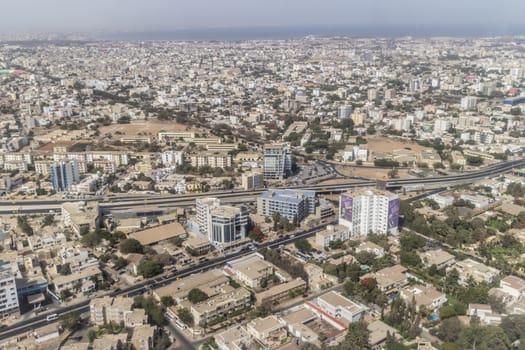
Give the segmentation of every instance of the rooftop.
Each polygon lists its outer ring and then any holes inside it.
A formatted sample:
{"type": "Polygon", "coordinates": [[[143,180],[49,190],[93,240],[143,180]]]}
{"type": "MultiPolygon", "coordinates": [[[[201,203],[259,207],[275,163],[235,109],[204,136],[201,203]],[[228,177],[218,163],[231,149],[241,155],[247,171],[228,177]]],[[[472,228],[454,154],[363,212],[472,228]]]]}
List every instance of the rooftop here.
{"type": "Polygon", "coordinates": [[[187,232],[182,225],[178,222],[174,222],[169,224],[157,226],[152,228],[130,234],[129,238],[133,238],[137,240],[143,245],[149,245],[153,244],[175,237],[179,236],[187,232]]]}

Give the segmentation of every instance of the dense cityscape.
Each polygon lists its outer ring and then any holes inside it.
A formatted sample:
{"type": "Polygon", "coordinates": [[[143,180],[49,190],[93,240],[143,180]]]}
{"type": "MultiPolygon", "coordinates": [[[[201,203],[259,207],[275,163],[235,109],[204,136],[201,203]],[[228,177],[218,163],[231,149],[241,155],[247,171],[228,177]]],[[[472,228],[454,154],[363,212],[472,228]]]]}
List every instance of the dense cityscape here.
{"type": "Polygon", "coordinates": [[[228,41],[99,41],[73,36],[44,40],[27,37],[2,37],[0,52],[0,349],[36,349],[93,350],[111,349],[162,350],[166,349],[399,350],[525,349],[525,44],[524,37],[452,38],[366,38],[308,36],[292,39],[228,41]]]}

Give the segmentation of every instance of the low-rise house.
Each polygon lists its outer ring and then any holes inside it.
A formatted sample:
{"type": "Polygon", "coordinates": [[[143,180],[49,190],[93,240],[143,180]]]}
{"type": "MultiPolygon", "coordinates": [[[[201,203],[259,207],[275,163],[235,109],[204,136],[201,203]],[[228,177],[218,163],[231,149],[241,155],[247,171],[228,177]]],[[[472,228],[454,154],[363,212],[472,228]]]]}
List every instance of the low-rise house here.
{"type": "Polygon", "coordinates": [[[408,284],[407,273],[407,269],[400,264],[382,269],[374,273],[370,273],[366,274],[360,278],[362,282],[362,280],[370,278],[375,279],[378,287],[382,292],[389,293],[396,291],[400,288],[408,284]]]}
{"type": "MultiPolygon", "coordinates": [[[[324,313],[341,322],[346,325],[360,320],[363,316],[366,309],[335,291],[331,291],[316,298],[315,301],[317,308],[311,308],[314,313],[320,309],[324,313]]],[[[311,303],[305,303],[306,308],[310,308],[311,303]]]]}
{"type": "Polygon", "coordinates": [[[369,241],[367,241],[360,243],[356,248],[356,253],[365,252],[371,253],[375,255],[378,259],[384,256],[385,252],[384,248],[374,243],[369,241]]]}
{"type": "Polygon", "coordinates": [[[428,310],[434,310],[442,306],[447,302],[447,298],[445,293],[439,291],[432,286],[415,285],[411,285],[405,287],[400,290],[400,295],[405,301],[410,302],[414,299],[416,304],[416,308],[418,311],[422,305],[428,310]]]}
{"type": "Polygon", "coordinates": [[[471,279],[476,283],[490,283],[500,274],[500,270],[486,265],[468,258],[462,261],[458,261],[446,270],[448,271],[454,268],[458,271],[459,275],[459,283],[466,286],[471,279]]]}
{"type": "Polygon", "coordinates": [[[467,315],[471,317],[478,317],[481,322],[485,324],[497,324],[501,323],[502,317],[505,316],[497,313],[494,313],[490,305],[486,304],[470,304],[467,311],[467,315]]]}
{"type": "Polygon", "coordinates": [[[272,315],[265,318],[258,318],[251,321],[247,324],[246,328],[249,334],[250,334],[261,344],[263,348],[268,349],[273,349],[281,345],[283,341],[287,338],[287,332],[285,327],[283,323],[275,316],[272,315]]]}
{"type": "Polygon", "coordinates": [[[369,336],[369,343],[372,350],[382,350],[386,342],[387,337],[389,334],[399,340],[402,338],[398,331],[394,328],[379,320],[377,320],[368,324],[367,328],[370,333],[369,336]]]}
{"type": "Polygon", "coordinates": [[[133,328],[132,332],[131,341],[130,341],[132,345],[134,350],[152,350],[155,345],[154,341],[155,337],[155,327],[148,325],[144,324],[133,328]]]}
{"type": "Polygon", "coordinates": [[[455,263],[455,257],[451,254],[441,249],[437,249],[435,250],[428,250],[424,252],[418,253],[419,256],[425,267],[428,268],[435,264],[437,269],[441,269],[449,267],[455,263]]]}
{"type": "Polygon", "coordinates": [[[234,350],[251,349],[256,347],[253,341],[251,336],[243,326],[237,325],[217,334],[214,338],[219,350],[234,350]]]}
{"type": "Polygon", "coordinates": [[[507,297],[507,302],[512,302],[521,300],[525,294],[525,281],[520,278],[515,276],[509,275],[500,280],[500,289],[507,297]]]}
{"type": "Polygon", "coordinates": [[[125,345],[127,342],[127,333],[120,333],[118,334],[105,334],[101,337],[94,340],[92,344],[92,350],[120,350],[124,349],[125,345]]]}

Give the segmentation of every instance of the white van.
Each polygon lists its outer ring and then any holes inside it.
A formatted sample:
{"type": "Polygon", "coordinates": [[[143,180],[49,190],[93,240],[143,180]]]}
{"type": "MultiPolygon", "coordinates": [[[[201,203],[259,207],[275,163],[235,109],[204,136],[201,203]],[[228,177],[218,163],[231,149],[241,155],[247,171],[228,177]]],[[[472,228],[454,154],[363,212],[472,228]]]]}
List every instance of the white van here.
{"type": "Polygon", "coordinates": [[[52,314],[50,316],[49,314],[46,318],[46,321],[52,321],[58,319],[58,314],[52,314]]]}

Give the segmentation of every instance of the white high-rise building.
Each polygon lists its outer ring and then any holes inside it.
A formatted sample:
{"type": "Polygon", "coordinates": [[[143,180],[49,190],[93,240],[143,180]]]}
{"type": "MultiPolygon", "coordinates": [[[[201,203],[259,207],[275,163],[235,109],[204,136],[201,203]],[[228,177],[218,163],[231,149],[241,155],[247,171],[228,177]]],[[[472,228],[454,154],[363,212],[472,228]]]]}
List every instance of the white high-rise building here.
{"type": "Polygon", "coordinates": [[[476,108],[477,104],[477,97],[473,96],[467,96],[462,98],[460,103],[461,105],[461,109],[466,110],[473,110],[476,108]]]}
{"type": "Polygon", "coordinates": [[[208,231],[207,235],[209,241],[215,244],[230,243],[245,238],[247,234],[249,212],[245,206],[235,207],[222,205],[211,209],[208,218],[208,231]]]}
{"type": "Polygon", "coordinates": [[[184,153],[181,151],[166,151],[161,154],[162,165],[181,165],[184,161],[184,153]]]}
{"type": "Polygon", "coordinates": [[[264,179],[272,179],[281,180],[287,177],[291,173],[292,165],[292,156],[289,143],[277,143],[275,144],[266,144],[264,147],[264,179]]]}
{"type": "Polygon", "coordinates": [[[2,319],[12,315],[19,315],[19,304],[16,285],[15,279],[15,275],[13,272],[12,267],[10,263],[6,263],[0,262],[0,319],[2,319]]]}
{"type": "Polygon", "coordinates": [[[339,106],[337,112],[337,118],[340,119],[344,119],[349,117],[352,113],[352,106],[348,105],[342,105],[344,106],[339,106]]]}
{"type": "Polygon", "coordinates": [[[249,213],[245,206],[236,207],[221,205],[219,198],[199,198],[196,205],[197,219],[200,233],[206,236],[211,243],[216,244],[228,243],[245,238],[247,234],[249,213]]]}
{"type": "Polygon", "coordinates": [[[199,227],[199,232],[204,235],[208,235],[208,219],[211,209],[220,206],[220,200],[217,198],[197,198],[196,201],[196,220],[199,227]]]}
{"type": "Polygon", "coordinates": [[[389,192],[375,189],[362,189],[345,193],[340,196],[339,209],[339,224],[348,228],[352,236],[365,236],[370,233],[383,234],[391,233],[396,234],[398,230],[398,225],[400,201],[397,195],[389,192]]]}
{"type": "Polygon", "coordinates": [[[439,118],[440,119],[436,119],[434,123],[434,132],[437,134],[441,134],[446,132],[450,129],[451,125],[451,124],[450,120],[439,118]]]}

